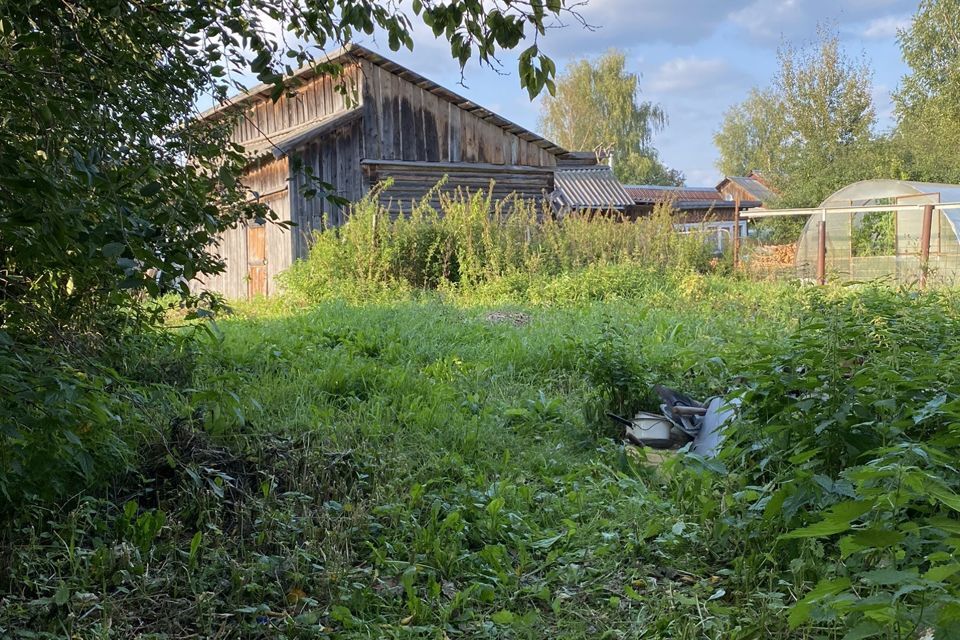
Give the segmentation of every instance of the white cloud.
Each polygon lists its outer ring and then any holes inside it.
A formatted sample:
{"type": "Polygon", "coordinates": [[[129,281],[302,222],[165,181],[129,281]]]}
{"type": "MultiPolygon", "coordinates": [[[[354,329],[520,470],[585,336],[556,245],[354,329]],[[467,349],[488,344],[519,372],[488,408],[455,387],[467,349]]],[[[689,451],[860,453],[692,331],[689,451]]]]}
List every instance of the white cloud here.
{"type": "Polygon", "coordinates": [[[675,0],[671,2],[660,0],[590,0],[586,6],[579,8],[582,19],[594,29],[583,28],[573,17],[565,17],[563,30],[549,30],[543,45],[558,57],[592,54],[613,47],[630,48],[635,46],[659,43],[682,45],[694,44],[714,34],[731,12],[747,5],[751,0],[675,0]]]}
{"type": "Polygon", "coordinates": [[[727,61],[717,58],[701,58],[694,56],[675,58],[664,63],[656,70],[647,86],[652,93],[659,94],[671,94],[692,91],[701,91],[707,86],[713,86],[726,82],[726,78],[735,73],[731,69],[727,61]]]}
{"type": "Polygon", "coordinates": [[[883,17],[877,18],[870,21],[862,32],[862,34],[865,38],[876,39],[884,39],[896,37],[899,30],[909,27],[911,20],[911,15],[891,15],[883,17]]]}
{"type": "Polygon", "coordinates": [[[882,84],[878,84],[873,87],[872,94],[872,98],[877,114],[877,123],[880,130],[891,128],[895,123],[895,108],[892,96],[892,90],[886,85],[882,84]]]}
{"type": "Polygon", "coordinates": [[[915,10],[915,2],[908,0],[754,0],[751,4],[733,13],[731,17],[733,22],[755,40],[769,44],[775,44],[782,39],[793,39],[812,36],[817,24],[835,25],[841,28],[875,18],[880,11],[900,13],[915,10]]]}
{"type": "Polygon", "coordinates": [[[685,172],[686,183],[690,186],[714,186],[720,181],[721,177],[719,171],[715,168],[692,168],[685,172]]]}

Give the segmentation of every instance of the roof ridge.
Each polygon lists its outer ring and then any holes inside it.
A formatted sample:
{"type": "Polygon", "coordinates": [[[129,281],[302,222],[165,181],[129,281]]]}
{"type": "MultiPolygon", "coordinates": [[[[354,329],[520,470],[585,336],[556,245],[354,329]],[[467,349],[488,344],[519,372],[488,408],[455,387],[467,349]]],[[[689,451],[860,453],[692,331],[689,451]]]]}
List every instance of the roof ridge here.
{"type": "MultiPolygon", "coordinates": [[[[568,150],[532,131],[484,107],[424,76],[360,44],[349,42],[332,52],[323,54],[322,59],[316,60],[302,66],[284,80],[285,83],[297,78],[309,77],[318,65],[334,63],[348,56],[362,58],[408,81],[466,111],[541,148],[558,157],[570,153],[568,150]]],[[[223,111],[255,99],[273,88],[273,84],[261,83],[206,110],[199,115],[198,119],[205,119],[223,111]]]]}

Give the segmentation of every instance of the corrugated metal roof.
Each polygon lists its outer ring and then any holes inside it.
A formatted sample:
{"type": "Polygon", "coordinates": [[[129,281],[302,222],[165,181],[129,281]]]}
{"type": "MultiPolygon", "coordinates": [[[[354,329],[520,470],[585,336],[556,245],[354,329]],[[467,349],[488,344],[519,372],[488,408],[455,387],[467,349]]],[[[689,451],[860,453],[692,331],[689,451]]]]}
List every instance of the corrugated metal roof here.
{"type": "Polygon", "coordinates": [[[740,176],[728,176],[726,179],[738,185],[755,199],[765,203],[771,202],[776,200],[777,196],[772,190],[760,181],[750,177],[740,176]]]}
{"type": "Polygon", "coordinates": [[[555,173],[555,183],[558,198],[561,204],[573,208],[610,208],[621,209],[634,204],[633,200],[616,178],[609,166],[599,165],[600,166],[569,168],[558,168],[555,173]]]}
{"type": "MultiPolygon", "coordinates": [[[[317,62],[322,63],[336,63],[353,58],[363,58],[454,104],[458,107],[535,145],[556,156],[564,156],[568,151],[543,137],[481,106],[429,79],[363,46],[351,43],[323,57],[317,62]]],[[[236,96],[230,98],[225,103],[206,110],[199,117],[203,119],[233,106],[243,104],[271,91],[274,85],[260,84],[236,96]]],[[[314,65],[307,65],[297,70],[291,77],[305,79],[312,77],[316,72],[314,65]]]]}
{"type": "MultiPolygon", "coordinates": [[[[649,205],[668,202],[676,209],[684,210],[695,209],[731,209],[736,205],[732,200],[728,200],[717,189],[710,187],[677,187],[653,185],[624,185],[625,190],[633,199],[636,204],[649,205]]],[[[761,201],[742,201],[740,205],[742,209],[757,207],[761,205],[761,201]]]]}
{"type": "Polygon", "coordinates": [[[624,185],[625,191],[639,204],[654,204],[660,202],[677,200],[692,201],[712,201],[723,200],[723,196],[714,188],[706,187],[677,187],[654,185],[624,185]]]}

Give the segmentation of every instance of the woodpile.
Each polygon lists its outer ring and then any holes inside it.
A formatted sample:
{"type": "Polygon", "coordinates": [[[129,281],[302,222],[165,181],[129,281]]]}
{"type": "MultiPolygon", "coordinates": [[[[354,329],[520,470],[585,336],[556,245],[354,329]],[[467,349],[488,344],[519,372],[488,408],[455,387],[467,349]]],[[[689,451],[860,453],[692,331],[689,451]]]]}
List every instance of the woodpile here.
{"type": "Polygon", "coordinates": [[[797,248],[796,244],[785,244],[781,245],[775,245],[757,246],[752,250],[746,263],[748,270],[756,274],[762,274],[769,275],[782,272],[793,267],[795,262],[797,248]]]}

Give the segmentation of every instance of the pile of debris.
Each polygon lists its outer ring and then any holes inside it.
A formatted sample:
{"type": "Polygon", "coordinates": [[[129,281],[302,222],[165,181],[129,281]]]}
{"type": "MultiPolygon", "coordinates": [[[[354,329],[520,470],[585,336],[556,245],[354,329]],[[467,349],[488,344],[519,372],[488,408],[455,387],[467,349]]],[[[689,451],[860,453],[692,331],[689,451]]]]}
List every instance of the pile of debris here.
{"type": "Polygon", "coordinates": [[[638,412],[631,420],[608,412],[609,417],[625,426],[625,439],[634,444],[655,449],[675,449],[689,444],[691,452],[707,458],[715,457],[722,442],[722,428],[734,415],[739,404],[737,399],[728,403],[721,397],[712,397],[701,403],[685,395],[658,384],[653,388],[662,401],[659,414],[638,412]]]}

